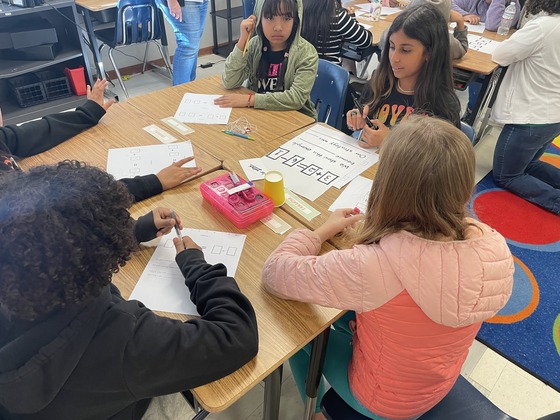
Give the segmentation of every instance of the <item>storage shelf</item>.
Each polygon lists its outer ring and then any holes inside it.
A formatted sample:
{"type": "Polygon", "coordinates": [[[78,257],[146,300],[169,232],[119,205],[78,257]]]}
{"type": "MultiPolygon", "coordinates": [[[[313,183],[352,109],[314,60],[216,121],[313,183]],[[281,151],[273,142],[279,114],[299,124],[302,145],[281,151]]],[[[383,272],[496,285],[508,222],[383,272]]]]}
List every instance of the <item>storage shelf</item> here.
{"type": "Polygon", "coordinates": [[[79,48],[66,45],[62,49],[58,54],[54,60],[39,60],[35,61],[23,60],[16,60],[0,59],[0,79],[8,78],[25,74],[32,71],[36,71],[73,59],[78,58],[82,56],[82,50],[79,48]]]}
{"type": "Polygon", "coordinates": [[[16,124],[45,116],[46,115],[63,111],[74,108],[83,104],[86,100],[86,95],[80,96],[71,95],[71,96],[24,108],[19,107],[15,102],[8,101],[2,103],[2,111],[4,118],[4,125],[11,124],[16,124]]]}

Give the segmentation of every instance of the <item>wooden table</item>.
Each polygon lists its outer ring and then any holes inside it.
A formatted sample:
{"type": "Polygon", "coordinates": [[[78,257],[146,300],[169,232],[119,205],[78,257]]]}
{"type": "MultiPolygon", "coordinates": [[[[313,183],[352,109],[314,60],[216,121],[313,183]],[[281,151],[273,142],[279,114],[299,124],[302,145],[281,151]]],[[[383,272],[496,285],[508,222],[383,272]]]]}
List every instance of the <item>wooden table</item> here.
{"type": "MultiPolygon", "coordinates": [[[[240,369],[224,378],[192,390],[198,401],[205,410],[212,412],[221,411],[225,409],[281,366],[292,355],[326,329],[342,315],[341,311],[303,303],[279,299],[265,291],[261,281],[262,266],[266,258],[285,237],[274,233],[260,221],[244,229],[236,229],[232,223],[202,198],[199,189],[199,183],[223,174],[223,171],[217,171],[134,205],[131,212],[134,217],[142,215],[157,206],[171,207],[181,215],[186,227],[247,234],[242,256],[235,277],[241,289],[254,306],[257,315],[259,334],[259,351],[256,357],[240,369]]],[[[144,248],[129,261],[112,279],[127,299],[132,290],[153,252],[154,248],[144,248]]],[[[276,208],[277,214],[294,228],[303,227],[299,222],[276,208]]],[[[173,318],[185,320],[187,316],[175,314],[164,314],[173,318]]],[[[334,248],[325,243],[321,252],[326,252],[334,248]]],[[[267,406],[274,406],[277,402],[268,402],[267,406]]]]}
{"type": "MultiPolygon", "coordinates": [[[[41,164],[51,164],[67,159],[81,160],[105,170],[107,161],[108,151],[111,148],[152,145],[161,143],[141,128],[149,125],[159,123],[158,126],[163,126],[162,122],[157,122],[126,103],[117,103],[112,106],[98,124],[63,143],[41,154],[24,159],[21,163],[22,168],[27,168],[41,164]]],[[[193,145],[193,149],[197,166],[202,167],[202,172],[197,177],[221,168],[221,162],[202,149],[193,145]]],[[[176,137],[185,140],[186,138],[177,133],[173,133],[176,137]]]]}
{"type": "MultiPolygon", "coordinates": [[[[254,142],[226,134],[222,132],[226,125],[186,124],[196,131],[187,137],[195,144],[200,146],[220,160],[224,160],[239,147],[249,148],[258,143],[265,143],[314,123],[314,119],[298,111],[277,111],[249,108],[233,108],[229,119],[230,123],[242,117],[246,118],[250,124],[257,126],[257,131],[250,135],[255,138],[254,142]]],[[[252,92],[244,88],[232,90],[227,90],[223,87],[220,74],[202,79],[198,79],[194,81],[130,99],[127,102],[144,113],[158,120],[165,117],[174,116],[185,93],[224,95],[228,93],[241,93],[252,92]]]]}

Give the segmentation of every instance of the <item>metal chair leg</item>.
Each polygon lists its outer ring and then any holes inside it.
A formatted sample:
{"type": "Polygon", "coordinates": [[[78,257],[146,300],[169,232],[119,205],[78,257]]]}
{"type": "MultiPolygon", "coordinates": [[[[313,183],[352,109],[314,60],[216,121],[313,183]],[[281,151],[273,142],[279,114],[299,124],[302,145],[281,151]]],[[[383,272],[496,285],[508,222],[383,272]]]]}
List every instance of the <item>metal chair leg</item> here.
{"type": "Polygon", "coordinates": [[[173,74],[171,66],[168,60],[168,58],[166,54],[165,54],[161,44],[158,42],[154,40],[154,42],[157,46],[163,59],[167,70],[172,80],[173,76],[173,74]]]}
{"type": "Polygon", "coordinates": [[[146,68],[148,52],[149,44],[149,42],[146,42],[145,52],[144,54],[143,65],[142,72],[140,73],[144,74],[146,68]]]}
{"type": "Polygon", "coordinates": [[[129,96],[126,88],[122,79],[122,77],[114,59],[113,54],[113,48],[109,48],[109,55],[108,53],[111,62],[117,75],[117,76],[119,83],[125,94],[126,98],[129,98],[129,96]]]}

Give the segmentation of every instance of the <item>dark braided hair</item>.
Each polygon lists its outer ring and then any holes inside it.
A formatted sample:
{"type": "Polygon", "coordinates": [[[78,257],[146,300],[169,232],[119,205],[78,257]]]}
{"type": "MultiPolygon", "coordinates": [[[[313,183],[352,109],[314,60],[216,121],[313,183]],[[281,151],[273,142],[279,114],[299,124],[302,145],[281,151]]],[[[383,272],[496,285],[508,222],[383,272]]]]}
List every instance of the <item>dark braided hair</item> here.
{"type": "Polygon", "coordinates": [[[525,6],[527,14],[531,15],[535,15],[541,12],[544,12],[550,15],[556,14],[560,14],[560,0],[526,0],[525,6]]]}
{"type": "Polygon", "coordinates": [[[15,318],[33,321],[70,305],[79,304],[99,295],[103,287],[110,283],[112,275],[128,260],[130,253],[138,247],[133,231],[133,221],[128,211],[133,199],[124,184],[116,181],[112,176],[101,170],[76,161],[65,161],[53,166],[40,166],[24,172],[13,171],[0,176],[0,245],[0,305],[15,318]]]}

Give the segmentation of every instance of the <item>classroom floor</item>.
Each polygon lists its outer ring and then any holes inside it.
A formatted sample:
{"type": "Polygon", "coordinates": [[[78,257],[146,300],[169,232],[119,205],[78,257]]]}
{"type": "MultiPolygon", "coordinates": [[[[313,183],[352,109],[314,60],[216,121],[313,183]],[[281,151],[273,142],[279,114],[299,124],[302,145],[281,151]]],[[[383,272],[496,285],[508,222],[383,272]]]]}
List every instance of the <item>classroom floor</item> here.
{"type": "MultiPolygon", "coordinates": [[[[532,420],[556,411],[560,411],[560,394],[520,368],[477,341],[472,346],[461,373],[496,405],[510,415],[522,420],[532,420]]],[[[264,388],[262,384],[251,390],[235,404],[223,412],[209,415],[208,420],[257,420],[262,418],[263,409],[262,405],[264,388]]],[[[303,405],[290,372],[289,365],[285,363],[284,370],[280,416],[281,420],[301,419],[303,414],[303,405]]],[[[157,72],[149,71],[143,74],[131,75],[129,80],[125,82],[131,97],[140,95],[167,87],[171,85],[169,79],[157,72]]],[[[483,178],[492,168],[492,156],[499,129],[494,127],[475,147],[477,158],[477,181],[483,178]]],[[[198,68],[197,79],[221,73],[224,65],[224,58],[214,55],[199,57],[199,64],[210,62],[217,64],[205,69],[198,68]]],[[[189,418],[195,414],[187,407],[185,412],[177,414],[176,419],[189,418]]],[[[118,85],[110,89],[122,99],[125,98],[121,90],[118,85]]],[[[458,92],[464,109],[467,97],[467,92],[458,92]]]]}

